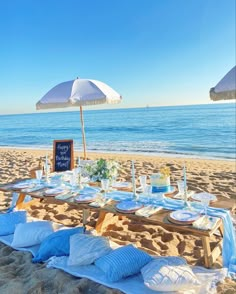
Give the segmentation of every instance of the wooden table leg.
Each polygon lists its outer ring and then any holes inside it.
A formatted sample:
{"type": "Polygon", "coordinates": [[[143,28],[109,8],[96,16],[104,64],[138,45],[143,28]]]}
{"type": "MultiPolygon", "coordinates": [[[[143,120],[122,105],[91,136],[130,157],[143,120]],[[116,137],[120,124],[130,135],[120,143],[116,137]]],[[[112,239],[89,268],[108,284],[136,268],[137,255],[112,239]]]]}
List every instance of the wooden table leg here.
{"type": "Polygon", "coordinates": [[[219,231],[221,235],[222,238],[223,236],[223,224],[222,222],[219,228],[219,231]]]}
{"type": "Polygon", "coordinates": [[[205,265],[208,269],[209,268],[212,266],[212,258],[210,246],[209,237],[205,236],[203,236],[202,239],[204,253],[204,257],[205,265]]]}
{"type": "Polygon", "coordinates": [[[88,209],[83,209],[83,221],[82,219],[83,223],[84,228],[88,222],[88,219],[90,215],[90,210],[88,209]]]}
{"type": "Polygon", "coordinates": [[[98,219],[96,225],[96,227],[95,228],[97,232],[101,232],[103,226],[105,222],[109,219],[115,215],[112,213],[110,213],[105,211],[101,211],[100,210],[98,219]]]}
{"type": "Polygon", "coordinates": [[[16,202],[16,206],[18,209],[20,205],[21,207],[21,203],[22,205],[26,196],[26,194],[20,193],[19,194],[18,198],[16,202]]]}

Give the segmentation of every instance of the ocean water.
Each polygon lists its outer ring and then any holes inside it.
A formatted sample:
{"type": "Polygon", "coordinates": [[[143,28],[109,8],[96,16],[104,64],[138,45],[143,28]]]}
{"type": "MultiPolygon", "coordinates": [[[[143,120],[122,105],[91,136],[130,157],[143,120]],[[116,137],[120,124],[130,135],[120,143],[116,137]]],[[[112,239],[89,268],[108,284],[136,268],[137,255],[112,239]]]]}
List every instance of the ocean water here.
{"type": "MultiPolygon", "coordinates": [[[[155,107],[124,109],[117,109],[115,108],[107,110],[89,110],[89,107],[85,107],[84,118],[87,146],[87,151],[106,152],[115,152],[160,155],[196,157],[226,159],[235,159],[236,129],[236,123],[235,119],[236,111],[236,107],[235,103],[217,104],[183,106],[163,107],[155,107]]],[[[82,150],[82,141],[79,110],[69,112],[59,112],[10,115],[0,115],[0,147],[36,148],[41,149],[52,148],[52,143],[54,139],[74,139],[75,150],[82,150]]]]}

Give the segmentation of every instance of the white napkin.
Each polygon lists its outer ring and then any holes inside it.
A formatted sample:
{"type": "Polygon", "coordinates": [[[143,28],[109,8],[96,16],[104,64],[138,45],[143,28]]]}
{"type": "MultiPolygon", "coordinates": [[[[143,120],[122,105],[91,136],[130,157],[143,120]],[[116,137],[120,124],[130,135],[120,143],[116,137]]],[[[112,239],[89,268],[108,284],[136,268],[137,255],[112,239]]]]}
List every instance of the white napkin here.
{"type": "Polygon", "coordinates": [[[192,223],[193,227],[198,229],[205,230],[210,230],[214,228],[219,219],[218,217],[213,217],[205,215],[201,217],[192,223]]]}
{"type": "Polygon", "coordinates": [[[55,199],[61,200],[65,200],[71,198],[75,196],[75,194],[71,193],[67,193],[69,194],[60,194],[56,196],[55,195],[55,199]]]}
{"type": "Polygon", "coordinates": [[[146,206],[136,211],[135,214],[138,216],[148,217],[161,210],[163,208],[161,207],[146,206]]]}
{"type": "MultiPolygon", "coordinates": [[[[175,195],[174,196],[173,198],[176,199],[182,199],[183,200],[184,199],[184,195],[179,192],[175,195]]],[[[191,197],[191,196],[195,194],[195,191],[188,191],[187,194],[187,199],[191,197]]]]}
{"type": "Polygon", "coordinates": [[[91,206],[101,208],[99,207],[103,207],[110,202],[111,202],[111,199],[105,200],[97,199],[97,200],[89,204],[91,206]]]}

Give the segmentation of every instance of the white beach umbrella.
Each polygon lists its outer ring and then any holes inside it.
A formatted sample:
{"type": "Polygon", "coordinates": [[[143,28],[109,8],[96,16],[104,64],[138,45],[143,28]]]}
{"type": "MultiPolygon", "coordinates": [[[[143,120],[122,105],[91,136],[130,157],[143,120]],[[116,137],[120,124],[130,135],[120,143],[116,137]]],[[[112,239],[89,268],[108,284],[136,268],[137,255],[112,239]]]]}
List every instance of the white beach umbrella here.
{"type": "Polygon", "coordinates": [[[59,84],[54,87],[48,92],[37,102],[36,107],[37,110],[44,109],[49,109],[70,107],[79,106],[80,108],[80,113],[82,134],[84,154],[84,158],[86,158],[86,141],[85,137],[83,115],[82,106],[89,105],[103,104],[106,103],[113,104],[121,102],[122,98],[118,93],[106,84],[100,81],[87,79],[82,79],[78,78],[71,81],[64,82],[59,84]]]}
{"type": "Polygon", "coordinates": [[[236,66],[235,66],[224,76],[216,86],[210,89],[210,96],[211,100],[216,101],[221,100],[225,100],[236,99],[236,66]]]}

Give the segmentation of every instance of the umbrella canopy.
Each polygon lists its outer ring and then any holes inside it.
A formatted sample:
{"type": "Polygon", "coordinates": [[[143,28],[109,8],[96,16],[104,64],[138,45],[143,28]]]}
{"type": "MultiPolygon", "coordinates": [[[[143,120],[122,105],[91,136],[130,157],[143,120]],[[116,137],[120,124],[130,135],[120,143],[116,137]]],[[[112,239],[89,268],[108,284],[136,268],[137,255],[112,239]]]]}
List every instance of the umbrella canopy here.
{"type": "Polygon", "coordinates": [[[77,80],[67,81],[59,84],[54,87],[48,92],[37,102],[36,107],[37,110],[44,109],[49,109],[71,107],[80,107],[80,112],[82,133],[84,153],[84,158],[86,158],[86,142],[85,137],[83,115],[82,106],[88,105],[92,105],[108,103],[111,104],[120,103],[122,99],[121,95],[119,94],[108,85],[100,81],[87,79],[75,79],[77,80]]]}
{"type": "Polygon", "coordinates": [[[216,86],[210,89],[210,96],[211,100],[215,101],[220,100],[225,100],[236,99],[236,66],[235,66],[224,76],[216,86]]]}

